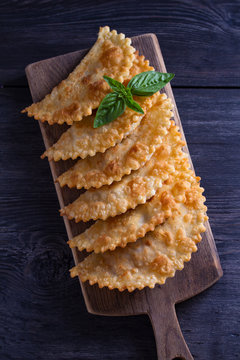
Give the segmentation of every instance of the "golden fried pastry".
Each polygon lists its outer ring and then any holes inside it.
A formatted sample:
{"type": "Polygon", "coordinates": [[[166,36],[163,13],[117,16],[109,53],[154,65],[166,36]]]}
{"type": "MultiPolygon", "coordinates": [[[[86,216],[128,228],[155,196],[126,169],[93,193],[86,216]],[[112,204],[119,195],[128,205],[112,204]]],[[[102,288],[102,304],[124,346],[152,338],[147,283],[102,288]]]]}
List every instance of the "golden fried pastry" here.
{"type": "Polygon", "coordinates": [[[80,251],[85,250],[89,252],[94,251],[95,253],[104,252],[108,250],[114,251],[117,246],[124,247],[130,242],[134,242],[139,238],[144,236],[149,231],[153,231],[157,225],[163,223],[167,218],[171,216],[172,211],[176,204],[172,195],[169,191],[169,185],[164,184],[149,201],[140,205],[135,208],[115,217],[110,217],[104,221],[100,219],[83,233],[68,241],[70,248],[77,247],[80,251]]]}
{"type": "MultiPolygon", "coordinates": [[[[112,122],[97,128],[93,128],[94,115],[86,117],[80,122],[75,122],[67,131],[63,133],[58,141],[51,147],[47,149],[41,157],[43,158],[47,156],[48,160],[52,160],[56,161],[60,160],[75,159],[80,156],[83,159],[88,156],[93,156],[98,152],[103,153],[109,148],[120,142],[139,125],[144,115],[127,108],[124,113],[112,122]]],[[[135,97],[145,112],[151,107],[156,94],[150,97],[135,97]]]]}
{"type": "Polygon", "coordinates": [[[165,184],[171,188],[170,193],[174,200],[174,204],[171,216],[162,224],[157,226],[153,232],[148,232],[146,236],[137,240],[135,243],[128,244],[125,248],[118,248],[113,251],[108,251],[99,254],[93,253],[91,254],[71,270],[71,277],[78,275],[82,281],[88,280],[91,285],[98,283],[100,288],[106,286],[110,289],[118,288],[121,292],[126,289],[131,292],[136,289],[142,289],[147,286],[152,288],[157,284],[164,284],[168,277],[173,277],[176,271],[183,269],[185,261],[189,261],[191,257],[191,253],[197,251],[197,244],[201,239],[200,233],[205,231],[204,222],[207,218],[206,213],[205,199],[202,195],[203,190],[199,184],[199,178],[195,177],[193,171],[187,169],[188,165],[186,161],[182,161],[178,170],[169,177],[165,184]]]}
{"type": "MultiPolygon", "coordinates": [[[[47,156],[49,160],[66,160],[70,158],[75,159],[80,156],[83,159],[88,156],[93,156],[98,152],[104,153],[108,148],[112,147],[118,143],[137,128],[141,121],[144,115],[135,112],[128,108],[127,108],[124,113],[112,122],[101,127],[97,128],[93,128],[93,124],[95,115],[86,117],[80,122],[75,122],[67,131],[63,133],[59,140],[51,147],[46,150],[42,156],[42,158],[47,156]]],[[[133,65],[130,70],[130,75],[126,82],[138,73],[152,70],[153,68],[149,66],[149,61],[140,56],[136,53],[133,61],[133,65]]],[[[150,109],[156,98],[157,94],[150,97],[134,97],[136,101],[140,104],[145,113],[150,109]]]]}
{"type": "Polygon", "coordinates": [[[105,185],[99,189],[91,189],[82,194],[78,199],[61,210],[61,215],[65,215],[70,219],[74,218],[76,222],[82,221],[87,221],[91,219],[100,219],[105,220],[110,216],[112,217],[125,212],[129,209],[134,209],[137,205],[145,203],[149,199],[155,194],[157,189],[162,186],[162,184],[175,169],[174,165],[176,159],[180,157],[182,153],[181,148],[183,144],[179,132],[169,131],[164,142],[160,145],[147,163],[143,167],[136,171],[134,171],[129,175],[124,176],[120,182],[115,182],[109,186],[105,185]]]}
{"type": "Polygon", "coordinates": [[[57,180],[61,186],[68,185],[70,188],[75,187],[79,189],[83,188],[88,189],[91,187],[98,188],[104,185],[109,185],[114,181],[120,181],[123,176],[131,173],[132,170],[137,170],[147,162],[151,157],[164,136],[166,136],[170,123],[172,104],[171,100],[167,98],[165,94],[158,94],[155,104],[149,110],[143,119],[140,126],[119,144],[114,147],[109,148],[105,153],[99,153],[92,157],[88,157],[79,161],[71,168],[60,176],[57,180]]]}
{"type": "Polygon", "coordinates": [[[114,30],[110,32],[109,26],[106,26],[100,29],[97,41],[81,62],[68,77],[52,90],[41,102],[35,103],[23,110],[23,112],[27,112],[28,116],[34,116],[36,120],[47,121],[50,125],[55,123],[62,124],[64,123],[71,124],[75,121],[80,121],[84,116],[92,115],[92,110],[97,108],[107,93],[110,92],[110,88],[103,78],[103,74],[122,82],[129,77],[129,71],[133,63],[135,57],[134,53],[135,49],[130,45],[132,41],[123,34],[119,34],[114,30]]]}
{"type": "MultiPolygon", "coordinates": [[[[75,237],[68,242],[71,248],[76,247],[81,251],[83,250],[92,251],[97,253],[109,250],[113,250],[118,246],[125,247],[130,242],[134,242],[139,238],[144,236],[149,231],[153,231],[157,225],[164,222],[172,213],[172,209],[176,207],[176,204],[173,196],[170,191],[174,185],[174,182],[167,181],[162,187],[158,189],[156,193],[152,198],[144,204],[140,205],[135,208],[115,217],[110,217],[104,221],[99,220],[95,223],[83,233],[75,237]]],[[[185,152],[180,152],[175,164],[176,171],[178,171],[185,166],[186,168],[187,156],[185,152]]],[[[184,144],[179,138],[179,134],[172,121],[170,132],[172,133],[172,137],[176,139],[176,143],[180,141],[180,145],[184,144]]]]}

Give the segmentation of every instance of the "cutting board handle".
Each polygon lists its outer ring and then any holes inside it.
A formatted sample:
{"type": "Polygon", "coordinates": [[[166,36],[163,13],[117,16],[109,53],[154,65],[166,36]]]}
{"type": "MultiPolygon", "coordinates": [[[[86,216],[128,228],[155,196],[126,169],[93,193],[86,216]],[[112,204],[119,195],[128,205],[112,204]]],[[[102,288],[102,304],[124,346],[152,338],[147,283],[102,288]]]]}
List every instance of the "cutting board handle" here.
{"type": "Polygon", "coordinates": [[[150,318],[153,327],[156,343],[158,358],[158,360],[175,360],[173,359],[182,360],[194,360],[183,337],[177,318],[175,309],[175,305],[165,299],[165,301],[161,301],[154,309],[151,303],[151,308],[148,314],[150,318]]]}

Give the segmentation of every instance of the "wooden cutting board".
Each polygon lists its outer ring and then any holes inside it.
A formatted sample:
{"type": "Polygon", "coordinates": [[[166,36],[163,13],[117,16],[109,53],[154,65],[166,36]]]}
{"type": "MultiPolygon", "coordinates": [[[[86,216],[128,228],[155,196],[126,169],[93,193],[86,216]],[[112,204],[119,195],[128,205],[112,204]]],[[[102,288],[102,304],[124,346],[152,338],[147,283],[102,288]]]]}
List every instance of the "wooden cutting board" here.
{"type": "MultiPolygon", "coordinates": [[[[192,260],[185,265],[184,271],[177,271],[175,277],[167,280],[165,285],[157,286],[153,289],[136,290],[132,293],[121,292],[117,290],[99,289],[97,285],[91,286],[87,283],[80,283],[88,312],[95,314],[115,316],[126,315],[148,314],[152,323],[156,339],[158,359],[163,360],[170,360],[178,358],[188,360],[193,359],[183,338],[175,312],[175,304],[185,300],[201,292],[216,282],[222,275],[222,271],[210,226],[206,223],[207,230],[198,248],[198,252],[192,255],[192,260]]],[[[34,103],[40,100],[56,85],[70,73],[88,51],[86,49],[41,61],[26,66],[26,73],[34,103]]],[[[133,46],[143,54],[158,71],[167,72],[164,63],[157,38],[154,34],[146,34],[132,38],[133,46]]],[[[46,148],[52,145],[66,129],[65,125],[51,125],[39,123],[46,148]]],[[[61,189],[59,185],[55,183],[58,198],[61,207],[76,199],[81,191],[65,188],[61,189]]],[[[69,239],[85,230],[90,224],[81,223],[77,224],[64,218],[65,225],[69,239]]],[[[70,161],[49,162],[54,180],[72,165],[74,161],[70,161]]],[[[73,255],[76,265],[86,255],[73,248],[73,255]]],[[[175,105],[174,116],[175,121],[180,128],[184,139],[184,134],[176,106],[175,105]]],[[[170,83],[163,90],[175,103],[170,83]]]]}

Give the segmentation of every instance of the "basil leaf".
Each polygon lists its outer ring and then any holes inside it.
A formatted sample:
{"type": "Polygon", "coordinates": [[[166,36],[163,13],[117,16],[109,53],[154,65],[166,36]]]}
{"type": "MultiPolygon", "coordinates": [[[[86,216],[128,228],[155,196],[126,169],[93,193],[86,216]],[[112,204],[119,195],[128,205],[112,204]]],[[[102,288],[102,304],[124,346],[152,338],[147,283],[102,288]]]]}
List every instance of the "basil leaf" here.
{"type": "Polygon", "coordinates": [[[133,99],[125,98],[124,99],[127,106],[128,107],[133,110],[139,113],[144,114],[144,112],[140,105],[135,101],[133,99]]]}
{"type": "Polygon", "coordinates": [[[104,99],[102,101],[97,111],[94,121],[94,128],[97,128],[111,122],[119,116],[122,115],[126,108],[126,105],[123,99],[124,98],[119,97],[119,93],[113,92],[111,93],[106,95],[104,99]]]}
{"type": "Polygon", "coordinates": [[[154,71],[149,71],[138,74],[131,79],[126,88],[130,88],[133,95],[144,96],[151,96],[162,88],[170,81],[171,81],[175,74],[169,73],[162,73],[154,71]]]}
{"type": "Polygon", "coordinates": [[[104,79],[112,89],[114,91],[121,94],[126,94],[126,90],[125,86],[116,80],[107,76],[103,76],[104,79]]]}

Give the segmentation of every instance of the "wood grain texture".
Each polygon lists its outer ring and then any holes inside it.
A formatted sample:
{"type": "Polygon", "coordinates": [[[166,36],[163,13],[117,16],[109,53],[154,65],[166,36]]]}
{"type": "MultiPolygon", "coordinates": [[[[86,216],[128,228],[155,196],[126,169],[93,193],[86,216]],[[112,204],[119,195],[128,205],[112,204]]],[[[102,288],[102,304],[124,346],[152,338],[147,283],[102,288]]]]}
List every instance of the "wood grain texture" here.
{"type": "MultiPolygon", "coordinates": [[[[141,291],[136,290],[132,294],[125,291],[121,293],[117,290],[111,291],[106,288],[100,290],[97,285],[91,286],[87,283],[80,283],[88,311],[94,314],[109,315],[124,315],[149,314],[154,327],[157,340],[157,346],[158,358],[164,360],[171,360],[177,356],[181,356],[186,360],[191,360],[192,357],[184,341],[175,315],[171,316],[175,303],[185,300],[197,294],[213,284],[222,276],[222,272],[209,223],[206,223],[207,230],[199,247],[197,255],[193,254],[193,259],[190,263],[185,265],[185,270],[177,273],[173,279],[168,279],[165,286],[157,286],[152,290],[147,288],[141,291]],[[169,304],[163,311],[159,311],[159,304],[169,304]]],[[[43,61],[27,66],[26,72],[32,96],[34,101],[39,101],[60,81],[59,77],[63,74],[62,79],[66,77],[66,71],[71,72],[75,59],[79,62],[86,52],[77,52],[43,61]]],[[[139,52],[147,57],[156,70],[166,72],[164,63],[157,39],[155,35],[148,34],[132,38],[133,45],[139,52]]],[[[39,122],[46,148],[52,145],[64,130],[62,126],[51,126],[39,122]]],[[[62,188],[56,183],[56,189],[61,208],[77,197],[80,192],[62,188]]],[[[83,223],[77,224],[64,217],[65,224],[69,239],[85,230],[88,225],[83,223]]],[[[54,181],[69,166],[68,162],[57,162],[49,161],[54,181]]],[[[83,259],[84,254],[72,249],[73,255],[76,264],[83,259]]],[[[184,138],[181,122],[175,104],[174,113],[174,118],[181,131],[184,138]]],[[[175,103],[170,83],[163,90],[175,103]]]]}
{"type": "Polygon", "coordinates": [[[155,342],[149,319],[145,316],[117,317],[93,316],[87,313],[79,287],[78,279],[69,279],[68,268],[73,265],[71,252],[65,244],[66,238],[65,228],[62,220],[58,215],[58,203],[47,161],[40,161],[43,146],[37,122],[19,114],[19,110],[31,103],[30,91],[18,87],[27,85],[23,69],[28,63],[90,46],[95,39],[99,26],[107,24],[131,36],[152,31],[157,34],[169,71],[176,72],[177,76],[172,83],[174,88],[174,95],[178,106],[191,155],[196,171],[201,177],[207,198],[208,212],[224,273],[223,278],[211,288],[197,296],[176,306],[178,316],[184,336],[195,359],[200,360],[224,359],[229,360],[239,359],[240,349],[239,335],[240,281],[239,241],[240,233],[239,219],[240,207],[240,151],[239,142],[240,124],[239,89],[189,89],[188,87],[223,87],[239,86],[239,17],[239,0],[190,1],[186,0],[136,1],[116,1],[71,0],[67,1],[1,0],[0,5],[0,33],[1,37],[0,84],[16,87],[0,89],[0,139],[1,143],[0,214],[0,360],[7,360],[92,360],[152,360],[156,359],[155,342]]]}
{"type": "MultiPolygon", "coordinates": [[[[156,359],[155,343],[150,323],[146,316],[116,317],[97,317],[87,313],[79,287],[78,279],[69,279],[68,269],[73,265],[71,252],[66,245],[66,235],[63,221],[58,215],[58,204],[47,161],[40,161],[40,155],[43,151],[43,145],[37,122],[20,114],[18,110],[32,101],[28,89],[1,89],[0,94],[0,113],[1,169],[4,169],[0,183],[1,208],[0,225],[0,345],[0,360],[64,359],[85,360],[91,359],[130,360],[143,360],[156,359]]],[[[239,338],[240,329],[239,318],[240,299],[239,278],[240,263],[239,259],[240,167],[239,160],[240,156],[239,139],[240,125],[239,90],[175,89],[174,94],[182,120],[191,155],[196,171],[202,178],[202,183],[206,190],[208,212],[221,260],[224,276],[217,284],[201,294],[176,306],[178,316],[184,336],[195,359],[200,360],[224,359],[229,360],[238,360],[240,351],[239,338]]]]}
{"type": "Polygon", "coordinates": [[[190,0],[153,0],[149,3],[143,0],[135,1],[121,0],[123,1],[109,0],[105,1],[91,0],[80,1],[76,0],[60,1],[45,0],[40,2],[36,0],[26,1],[2,0],[0,4],[0,34],[1,38],[0,77],[0,84],[11,85],[27,85],[23,70],[26,65],[40,59],[46,58],[89,47],[95,41],[99,26],[108,25],[130,36],[151,32],[156,33],[160,42],[164,57],[170,72],[175,72],[177,76],[172,85],[181,86],[240,86],[239,66],[240,62],[240,43],[239,39],[240,27],[240,9],[239,0],[212,0],[208,1],[190,0]]]}

